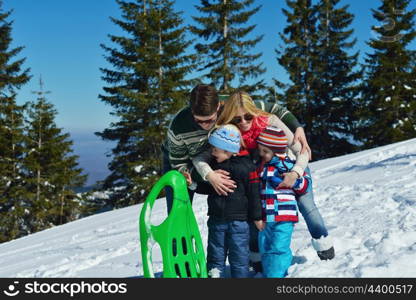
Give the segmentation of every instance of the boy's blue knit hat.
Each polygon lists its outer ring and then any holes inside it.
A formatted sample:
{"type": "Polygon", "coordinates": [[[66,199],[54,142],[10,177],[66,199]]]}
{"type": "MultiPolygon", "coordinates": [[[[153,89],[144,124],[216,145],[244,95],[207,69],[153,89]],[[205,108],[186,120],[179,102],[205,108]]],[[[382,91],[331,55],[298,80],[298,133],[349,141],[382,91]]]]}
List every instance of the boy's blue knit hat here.
{"type": "Polygon", "coordinates": [[[237,127],[228,123],[227,125],[223,125],[214,130],[210,135],[208,140],[211,145],[226,151],[234,153],[238,153],[240,150],[240,133],[237,127]]]}

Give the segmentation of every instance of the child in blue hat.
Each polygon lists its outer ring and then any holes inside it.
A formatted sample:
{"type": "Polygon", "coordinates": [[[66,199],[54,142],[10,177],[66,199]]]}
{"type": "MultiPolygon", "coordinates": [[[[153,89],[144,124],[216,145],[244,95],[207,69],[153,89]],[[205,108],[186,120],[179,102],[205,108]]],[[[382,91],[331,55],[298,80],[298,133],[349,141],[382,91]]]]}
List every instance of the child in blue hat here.
{"type": "Polygon", "coordinates": [[[248,155],[240,154],[241,138],[240,131],[236,126],[229,124],[215,129],[210,135],[208,140],[212,147],[211,166],[213,170],[221,169],[227,171],[236,184],[234,191],[226,196],[218,195],[213,188],[208,197],[208,235],[207,266],[210,277],[224,277],[225,263],[227,256],[230,265],[231,277],[236,278],[248,277],[249,269],[249,228],[248,221],[254,221],[258,228],[262,228],[262,213],[259,189],[260,182],[256,171],[256,167],[248,155]]]}

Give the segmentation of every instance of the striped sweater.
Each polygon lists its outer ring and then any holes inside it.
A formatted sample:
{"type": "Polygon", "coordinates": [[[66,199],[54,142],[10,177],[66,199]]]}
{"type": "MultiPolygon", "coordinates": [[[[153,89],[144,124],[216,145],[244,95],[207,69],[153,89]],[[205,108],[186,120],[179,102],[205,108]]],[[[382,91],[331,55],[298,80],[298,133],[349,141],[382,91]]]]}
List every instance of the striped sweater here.
{"type": "Polygon", "coordinates": [[[257,108],[275,115],[281,120],[282,120],[285,125],[293,132],[295,132],[298,127],[302,127],[301,125],[294,115],[288,110],[284,107],[280,105],[277,101],[273,101],[255,100],[254,102],[257,108]]]}
{"type": "Polygon", "coordinates": [[[161,149],[167,153],[168,153],[169,158],[172,168],[182,171],[187,170],[192,172],[192,161],[193,157],[206,150],[209,149],[208,138],[208,131],[200,127],[195,121],[189,105],[178,112],[171,122],[167,133],[167,137],[161,149]]]}
{"type": "Polygon", "coordinates": [[[264,165],[259,167],[258,171],[261,182],[261,189],[260,191],[262,203],[263,221],[268,222],[281,222],[285,221],[298,222],[298,209],[296,197],[305,194],[311,184],[311,177],[306,173],[295,181],[295,185],[291,188],[281,188],[277,189],[277,187],[283,180],[282,174],[290,171],[294,165],[294,161],[289,159],[287,156],[283,157],[274,156],[272,160],[264,165]]]}

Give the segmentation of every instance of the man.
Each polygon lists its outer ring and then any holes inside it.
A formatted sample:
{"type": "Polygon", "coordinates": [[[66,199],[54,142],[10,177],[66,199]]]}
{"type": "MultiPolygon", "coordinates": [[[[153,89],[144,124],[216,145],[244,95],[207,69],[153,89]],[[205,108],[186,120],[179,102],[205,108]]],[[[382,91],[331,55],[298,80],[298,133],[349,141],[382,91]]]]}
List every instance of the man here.
{"type": "MultiPolygon", "coordinates": [[[[183,173],[186,177],[191,176],[192,182],[196,182],[196,186],[190,186],[189,191],[191,202],[196,188],[199,193],[203,193],[207,183],[202,180],[192,165],[192,158],[208,148],[208,135],[209,131],[214,125],[217,119],[220,107],[217,92],[214,86],[199,84],[191,91],[190,100],[190,104],[179,111],[173,119],[170,124],[165,142],[162,147],[163,159],[163,165],[162,170],[164,174],[171,169],[175,169],[183,173]]],[[[171,210],[173,198],[171,189],[167,187],[166,194],[168,213],[171,210]]],[[[224,176],[224,184],[230,187],[233,187],[233,182],[224,176]]]]}

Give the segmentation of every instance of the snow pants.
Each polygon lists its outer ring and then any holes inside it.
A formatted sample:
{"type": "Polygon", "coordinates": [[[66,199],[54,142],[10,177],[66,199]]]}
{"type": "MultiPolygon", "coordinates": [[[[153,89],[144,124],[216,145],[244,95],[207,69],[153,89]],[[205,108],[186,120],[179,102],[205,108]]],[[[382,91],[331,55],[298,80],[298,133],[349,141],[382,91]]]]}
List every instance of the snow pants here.
{"type": "Polygon", "coordinates": [[[207,269],[210,277],[225,277],[225,264],[227,256],[230,265],[231,277],[236,278],[244,278],[248,277],[249,261],[249,227],[247,221],[221,221],[213,217],[209,217],[207,224],[209,229],[208,234],[207,261],[207,269]]]}
{"type": "Polygon", "coordinates": [[[287,271],[291,264],[292,260],[292,253],[290,247],[291,240],[294,226],[294,222],[267,222],[264,230],[260,232],[258,237],[263,271],[263,277],[270,278],[282,278],[287,275],[287,271]]]}

